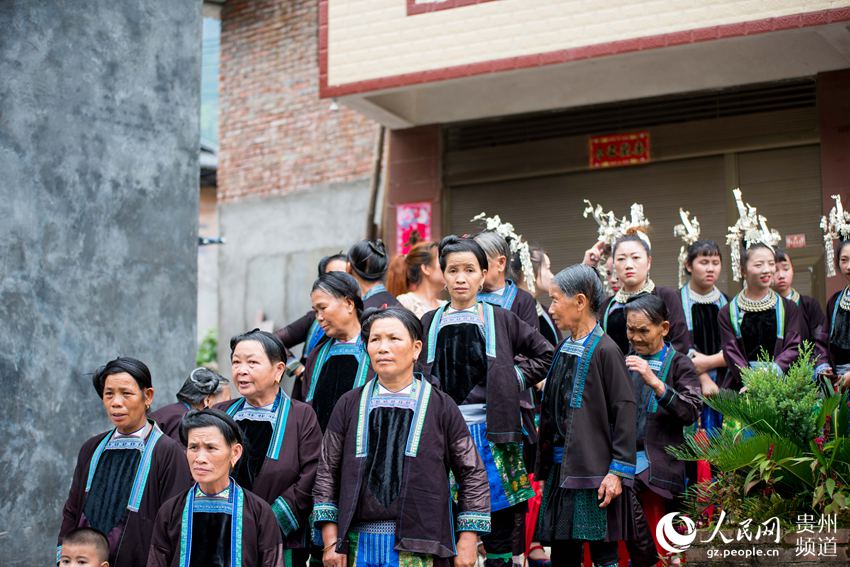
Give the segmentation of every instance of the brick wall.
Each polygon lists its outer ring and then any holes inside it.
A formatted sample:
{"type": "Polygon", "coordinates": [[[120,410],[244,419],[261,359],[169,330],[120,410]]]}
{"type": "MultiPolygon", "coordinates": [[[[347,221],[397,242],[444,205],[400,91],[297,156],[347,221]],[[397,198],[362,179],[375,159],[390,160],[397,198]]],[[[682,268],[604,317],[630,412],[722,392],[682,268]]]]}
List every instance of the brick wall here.
{"type": "Polygon", "coordinates": [[[220,145],[218,179],[218,198],[222,203],[248,196],[280,195],[316,186],[353,181],[370,177],[377,126],[373,122],[342,106],[336,111],[330,111],[330,101],[318,99],[317,30],[317,2],[313,0],[230,0],[221,8],[220,145]]]}

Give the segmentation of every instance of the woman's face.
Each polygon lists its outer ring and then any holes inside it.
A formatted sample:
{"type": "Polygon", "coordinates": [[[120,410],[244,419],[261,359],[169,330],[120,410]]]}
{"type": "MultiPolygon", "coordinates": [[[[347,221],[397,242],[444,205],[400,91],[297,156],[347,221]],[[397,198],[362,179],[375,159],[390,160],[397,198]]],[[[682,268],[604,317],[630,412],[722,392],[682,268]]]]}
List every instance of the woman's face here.
{"type": "Polygon", "coordinates": [[[615,292],[619,291],[621,285],[615,268],[613,258],[609,256],[606,260],[605,266],[606,268],[606,273],[608,274],[607,281],[609,286],[611,290],[615,292]]]}
{"type": "Polygon", "coordinates": [[[669,321],[664,321],[660,324],[654,324],[644,312],[632,310],[628,312],[626,330],[628,339],[632,345],[636,353],[642,355],[650,355],[656,353],[662,348],[664,339],[667,335],[669,331],[669,321]]]}
{"type": "Polygon", "coordinates": [[[544,253],[540,266],[539,272],[535,283],[536,289],[541,291],[549,289],[552,285],[553,275],[551,271],[550,257],[544,253]]]}
{"type": "Polygon", "coordinates": [[[838,262],[840,271],[849,282],[850,280],[850,243],[841,246],[838,252],[838,262]]]}
{"type": "Polygon", "coordinates": [[[241,444],[236,443],[229,445],[220,430],[214,426],[192,428],[188,433],[186,454],[193,479],[200,484],[214,484],[228,477],[232,468],[242,455],[243,448],[241,444]]]}
{"type": "Polygon", "coordinates": [[[320,289],[317,289],[311,293],[311,301],[313,309],[316,314],[316,319],[326,335],[338,339],[345,340],[350,338],[346,336],[347,330],[351,328],[352,323],[357,322],[357,314],[353,302],[347,298],[338,298],[320,289]]]}
{"type": "Polygon", "coordinates": [[[775,272],[773,282],[773,287],[775,291],[784,296],[788,293],[793,286],[794,272],[793,266],[790,260],[787,259],[779,262],[775,262],[775,272]]]}
{"type": "Polygon", "coordinates": [[[367,350],[374,369],[378,376],[387,379],[412,375],[414,364],[418,358],[422,347],[422,341],[414,341],[405,326],[400,320],[393,317],[386,317],[375,320],[372,324],[367,343],[367,350]]]}
{"type": "Polygon", "coordinates": [[[153,400],[154,388],[141,389],[136,381],[129,373],[123,372],[107,376],[104,385],[102,402],[110,420],[120,433],[129,434],[141,429],[146,423],[146,413],[153,400]]]}
{"type": "Polygon", "coordinates": [[[750,251],[745,266],[745,277],[748,288],[758,293],[762,293],[767,291],[771,284],[776,270],[774,253],[769,249],[761,247],[750,251]]]}
{"type": "Polygon", "coordinates": [[[244,340],[237,344],[231,357],[232,373],[239,394],[250,400],[266,399],[277,392],[279,382],[283,373],[285,366],[283,362],[271,363],[261,343],[254,340],[244,340]]]}
{"type": "Polygon", "coordinates": [[[582,294],[578,294],[573,297],[567,296],[559,286],[553,283],[549,287],[549,293],[551,301],[548,311],[554,323],[560,330],[570,332],[577,328],[581,322],[587,310],[587,298],[582,294]]]}
{"type": "Polygon", "coordinates": [[[614,255],[614,264],[618,279],[621,285],[628,290],[634,290],[644,285],[647,280],[651,262],[644,247],[641,243],[634,241],[626,241],[619,244],[614,255]]]}
{"type": "Polygon", "coordinates": [[[436,249],[432,249],[432,258],[430,263],[421,267],[423,279],[431,283],[432,286],[437,289],[444,287],[446,282],[439,264],[439,258],[436,249]]]}
{"type": "Polygon", "coordinates": [[[453,301],[464,304],[474,302],[487,274],[486,270],[482,271],[475,255],[471,252],[457,252],[446,255],[446,268],[443,272],[449,294],[453,301]]]}
{"type": "Polygon", "coordinates": [[[720,257],[716,255],[707,256],[703,255],[698,255],[691,263],[686,266],[690,272],[693,283],[700,288],[709,288],[715,285],[721,271],[722,265],[720,257]]]}

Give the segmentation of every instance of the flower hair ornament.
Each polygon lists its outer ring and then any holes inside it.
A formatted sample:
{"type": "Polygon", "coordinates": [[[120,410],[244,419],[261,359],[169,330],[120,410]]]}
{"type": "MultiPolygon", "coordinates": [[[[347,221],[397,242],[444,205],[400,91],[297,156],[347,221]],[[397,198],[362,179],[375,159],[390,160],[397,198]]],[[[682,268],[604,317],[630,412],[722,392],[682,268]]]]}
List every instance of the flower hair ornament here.
{"type": "MultiPolygon", "coordinates": [[[[486,230],[495,232],[504,238],[508,243],[513,254],[518,254],[520,259],[524,279],[529,292],[533,295],[535,292],[535,276],[533,266],[531,261],[529,245],[522,239],[522,235],[516,233],[511,223],[503,223],[498,215],[489,218],[484,211],[472,218],[470,222],[484,221],[486,230]]],[[[510,261],[510,257],[506,260],[510,261]]]]}
{"type": "Polygon", "coordinates": [[[643,204],[633,203],[630,209],[630,219],[625,218],[621,221],[622,227],[622,233],[625,235],[637,235],[651,250],[651,243],[647,233],[651,224],[644,215],[643,204]]]}
{"type": "Polygon", "coordinates": [[[688,247],[693,244],[699,239],[700,233],[700,225],[696,216],[691,217],[691,213],[680,208],[679,213],[682,223],[674,226],[673,231],[674,236],[681,237],[683,243],[680,249],[678,260],[679,262],[679,285],[680,289],[684,285],[687,274],[686,270],[687,254],[688,247]]]}
{"type": "Polygon", "coordinates": [[[730,246],[730,257],[734,281],[741,281],[741,252],[742,246],[748,249],[755,244],[763,244],[773,250],[782,238],[776,229],[769,229],[764,216],[757,214],[756,208],[744,203],[740,189],[736,187],[733,191],[738,211],[739,218],[735,225],[728,228],[726,243],[730,246]]]}
{"type": "Polygon", "coordinates": [[[825,251],[825,260],[827,272],[827,276],[831,277],[836,275],[835,268],[833,241],[850,239],[850,213],[843,209],[840,195],[832,195],[835,203],[828,215],[823,216],[820,222],[820,226],[823,232],[823,236],[825,251]]]}

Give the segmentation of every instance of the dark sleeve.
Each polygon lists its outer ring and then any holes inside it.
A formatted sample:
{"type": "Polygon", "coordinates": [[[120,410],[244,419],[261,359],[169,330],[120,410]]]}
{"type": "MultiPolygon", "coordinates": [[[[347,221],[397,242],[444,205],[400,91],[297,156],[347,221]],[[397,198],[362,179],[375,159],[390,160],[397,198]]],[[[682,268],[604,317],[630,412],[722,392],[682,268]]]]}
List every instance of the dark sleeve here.
{"type": "Polygon", "coordinates": [[[170,438],[163,438],[159,442],[170,441],[168,448],[162,452],[162,461],[157,463],[158,474],[157,479],[160,501],[163,502],[189,489],[194,483],[189,468],[185,452],[182,447],[170,438]]]}
{"type": "Polygon", "coordinates": [[[164,503],[158,512],[154,524],[146,567],[170,567],[174,553],[179,550],[179,541],[174,541],[170,534],[176,531],[174,528],[179,525],[182,507],[175,506],[180,497],[176,497],[164,503]]]}
{"type": "Polygon", "coordinates": [[[257,506],[256,520],[257,524],[257,541],[258,567],[284,567],[283,550],[283,543],[280,530],[275,516],[272,510],[265,501],[257,498],[255,502],[257,506]]]}
{"type": "Polygon", "coordinates": [[[525,384],[525,387],[529,387],[545,379],[553,358],[554,348],[540,333],[537,329],[532,327],[511,312],[505,312],[508,316],[508,327],[511,332],[516,366],[525,384]]]}
{"type": "Polygon", "coordinates": [[[485,468],[458,407],[448,396],[440,396],[444,409],[446,444],[448,448],[450,467],[459,483],[458,501],[458,512],[456,531],[460,532],[465,531],[488,533],[491,527],[489,482],[485,468]]]}
{"type": "Polygon", "coordinates": [[[815,358],[813,362],[816,368],[817,373],[825,371],[829,366],[828,339],[826,317],[817,300],[809,296],[803,296],[801,299],[801,306],[805,311],[805,318],[808,325],[813,344],[813,355],[815,358]]]}
{"type": "Polygon", "coordinates": [[[282,341],[285,347],[290,348],[306,342],[310,327],[315,319],[315,313],[311,310],[301,317],[286,326],[276,330],[274,334],[282,341]]]}
{"type": "Polygon", "coordinates": [[[531,294],[519,289],[516,304],[516,310],[515,314],[522,320],[538,331],[540,330],[540,323],[536,307],[536,301],[531,294]]]}
{"type": "Polygon", "coordinates": [[[680,353],[687,354],[693,347],[691,335],[688,330],[684,312],[679,294],[668,288],[658,288],[657,293],[664,301],[668,311],[668,318],[670,325],[670,330],[668,338],[675,349],[680,353]]]}
{"type": "Polygon", "coordinates": [[[633,386],[626,367],[624,358],[615,343],[609,339],[604,345],[600,344],[596,351],[597,363],[605,394],[609,424],[611,429],[612,461],[609,467],[609,474],[614,474],[628,480],[634,479],[636,459],[636,412],[633,386]]]}
{"type": "Polygon", "coordinates": [[[685,355],[677,353],[674,358],[670,372],[674,379],[672,384],[667,384],[665,394],[658,399],[658,406],[660,411],[673,415],[685,426],[689,426],[696,421],[702,408],[701,391],[699,379],[692,361],[685,355]]]}
{"type": "Polygon", "coordinates": [[[721,338],[722,350],[727,366],[727,370],[724,382],[720,387],[732,389],[739,389],[741,384],[740,373],[740,369],[748,367],[748,361],[734,332],[732,326],[728,306],[721,309],[718,314],[718,321],[721,338]]]}
{"type": "Polygon", "coordinates": [[[68,497],[63,509],[63,518],[59,533],[57,545],[61,547],[61,542],[63,537],[72,530],[76,528],[81,515],[82,501],[81,494],[84,494],[87,470],[87,462],[92,451],[89,446],[92,442],[86,442],[81,448],[79,452],[70,488],[68,497]]]}
{"type": "Polygon", "coordinates": [[[348,412],[348,393],[334,406],[322,443],[321,451],[315,483],[313,488],[314,510],[314,517],[316,524],[328,522],[337,523],[339,512],[339,495],[344,445],[347,430],[348,412]]]}
{"type": "Polygon", "coordinates": [[[423,344],[418,361],[423,370],[426,368],[427,354],[429,343],[429,332],[430,326],[436,311],[429,311],[422,316],[421,321],[423,329],[423,344]]]}
{"type": "Polygon", "coordinates": [[[782,298],[778,299],[785,302],[785,329],[783,345],[783,350],[775,359],[776,364],[780,367],[783,373],[787,372],[792,363],[797,359],[799,352],[799,347],[801,340],[801,329],[803,324],[803,318],[800,310],[794,302],[782,298]]]}
{"type": "Polygon", "coordinates": [[[312,408],[305,404],[299,404],[301,408],[300,415],[301,419],[298,425],[298,461],[300,469],[300,474],[298,478],[275,502],[275,506],[284,505],[288,508],[287,512],[297,520],[285,532],[286,537],[307,522],[313,505],[312,491],[316,476],[317,468],[321,449],[322,435],[316,416],[312,408]]]}

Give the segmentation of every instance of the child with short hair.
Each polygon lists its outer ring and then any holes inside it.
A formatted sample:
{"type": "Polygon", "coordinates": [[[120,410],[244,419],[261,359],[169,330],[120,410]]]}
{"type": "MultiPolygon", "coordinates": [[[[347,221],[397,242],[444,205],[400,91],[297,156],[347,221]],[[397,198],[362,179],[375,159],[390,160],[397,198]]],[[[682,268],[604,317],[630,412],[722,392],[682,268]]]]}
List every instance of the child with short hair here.
{"type": "Polygon", "coordinates": [[[62,544],[58,550],[57,564],[62,567],[75,567],[79,566],[98,567],[109,567],[109,548],[107,539],[101,532],[92,528],[85,527],[74,529],[62,538],[62,544]]]}

